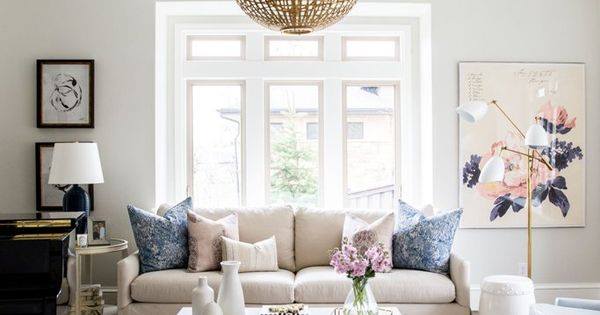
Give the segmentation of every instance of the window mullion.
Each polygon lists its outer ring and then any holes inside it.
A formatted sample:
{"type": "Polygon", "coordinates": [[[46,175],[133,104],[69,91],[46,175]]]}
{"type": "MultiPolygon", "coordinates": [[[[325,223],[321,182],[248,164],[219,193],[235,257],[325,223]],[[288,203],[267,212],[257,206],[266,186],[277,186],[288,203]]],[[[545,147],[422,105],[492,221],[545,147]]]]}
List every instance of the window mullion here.
{"type": "Polygon", "coordinates": [[[245,130],[246,140],[244,144],[246,158],[245,159],[246,197],[246,204],[252,206],[264,205],[266,193],[265,170],[266,164],[264,151],[265,145],[265,131],[264,96],[263,79],[248,79],[246,82],[246,109],[245,113],[246,117],[246,121],[245,130]]]}
{"type": "Polygon", "coordinates": [[[345,159],[343,155],[343,138],[342,105],[342,83],[341,79],[328,79],[324,81],[323,126],[323,154],[323,206],[326,208],[341,208],[343,205],[344,193],[343,189],[344,185],[343,181],[344,171],[342,166],[345,159]]]}

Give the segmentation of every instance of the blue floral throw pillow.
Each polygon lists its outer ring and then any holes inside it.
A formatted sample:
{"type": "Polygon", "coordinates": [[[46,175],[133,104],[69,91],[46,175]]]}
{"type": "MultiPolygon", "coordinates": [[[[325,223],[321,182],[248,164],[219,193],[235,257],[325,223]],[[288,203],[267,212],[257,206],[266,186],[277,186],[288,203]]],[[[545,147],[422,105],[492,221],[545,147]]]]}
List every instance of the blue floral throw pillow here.
{"type": "Polygon", "coordinates": [[[398,227],[393,239],[393,264],[394,268],[415,269],[439,273],[447,274],[449,270],[449,260],[452,246],[456,230],[459,225],[462,214],[462,209],[452,211],[430,217],[426,217],[419,213],[415,215],[412,207],[403,209],[402,205],[399,209],[399,216],[411,218],[405,224],[398,227]]]}
{"type": "Polygon", "coordinates": [[[425,218],[421,211],[413,207],[407,203],[399,199],[398,210],[396,216],[396,223],[395,232],[402,230],[411,226],[417,223],[421,220],[425,218]]]}
{"type": "Polygon", "coordinates": [[[139,250],[140,266],[141,273],[167,269],[180,268],[186,268],[188,263],[188,242],[187,219],[187,212],[192,210],[192,201],[190,197],[166,211],[162,217],[136,207],[131,205],[127,206],[130,221],[137,246],[139,250]]]}

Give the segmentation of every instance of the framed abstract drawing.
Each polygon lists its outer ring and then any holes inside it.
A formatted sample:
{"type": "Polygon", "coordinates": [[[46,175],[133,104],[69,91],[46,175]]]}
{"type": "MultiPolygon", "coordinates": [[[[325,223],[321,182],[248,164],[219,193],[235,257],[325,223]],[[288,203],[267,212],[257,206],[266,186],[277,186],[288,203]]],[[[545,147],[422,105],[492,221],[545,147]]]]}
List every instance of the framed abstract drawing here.
{"type": "Polygon", "coordinates": [[[37,60],[37,128],[94,128],[94,60],[37,60]]]}
{"type": "Polygon", "coordinates": [[[552,167],[545,167],[540,159],[534,161],[531,168],[532,220],[534,227],[576,227],[585,226],[585,158],[586,154],[585,123],[585,65],[580,63],[518,63],[496,62],[460,62],[459,67],[459,104],[477,101],[490,102],[495,99],[500,106],[488,106],[488,113],[475,124],[460,120],[459,151],[460,204],[464,211],[461,228],[521,228],[527,226],[527,158],[511,151],[526,151],[522,136],[503,115],[503,110],[522,131],[534,123],[540,124],[548,139],[549,146],[537,149],[539,153],[552,167]],[[504,176],[501,182],[480,183],[478,179],[484,165],[492,156],[500,156],[504,163],[504,176]]]}
{"type": "MultiPolygon", "coordinates": [[[[42,142],[38,143],[35,143],[36,175],[36,209],[39,211],[63,211],[63,197],[66,191],[70,189],[71,185],[58,185],[48,184],[54,146],[54,142],[42,142]]],[[[89,184],[80,186],[87,191],[90,197],[90,211],[93,211],[94,207],[94,202],[93,185],[89,184]]]]}

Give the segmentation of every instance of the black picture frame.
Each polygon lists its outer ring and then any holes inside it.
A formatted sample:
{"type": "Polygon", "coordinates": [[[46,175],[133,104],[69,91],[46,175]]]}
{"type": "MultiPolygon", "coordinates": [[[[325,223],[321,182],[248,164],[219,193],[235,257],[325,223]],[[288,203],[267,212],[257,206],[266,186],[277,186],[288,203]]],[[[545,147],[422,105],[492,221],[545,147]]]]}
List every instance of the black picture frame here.
{"type": "MultiPolygon", "coordinates": [[[[35,172],[36,180],[36,211],[63,211],[62,203],[59,205],[48,205],[46,200],[44,200],[43,187],[43,164],[42,166],[43,150],[45,148],[53,148],[56,142],[35,142],[35,166],[36,174],[35,172]]],[[[83,186],[89,194],[90,200],[90,211],[94,211],[94,198],[93,185],[89,184],[83,186]]],[[[66,185],[68,186],[63,186],[63,193],[70,186],[66,185]]],[[[44,184],[47,186],[56,186],[54,185],[44,184]]]]}
{"type": "MultiPolygon", "coordinates": [[[[37,120],[37,128],[95,128],[94,115],[94,60],[90,59],[41,59],[36,61],[36,72],[37,120]],[[65,80],[64,83],[76,83],[63,85],[63,88],[68,90],[70,88],[69,92],[73,92],[69,95],[78,95],[82,103],[83,101],[83,95],[87,95],[86,99],[87,101],[88,111],[82,113],[87,113],[87,122],[83,123],[73,122],[50,122],[45,119],[44,114],[44,106],[52,106],[44,101],[44,65],[84,65],[88,67],[88,85],[82,88],[81,94],[74,93],[74,86],[81,88],[74,77],[71,77],[72,80],[65,80]]],[[[72,107],[64,106],[69,109],[64,112],[72,110],[81,103],[76,102],[77,105],[72,107]]],[[[59,93],[64,93],[63,89],[59,89],[59,87],[55,87],[55,91],[59,93]]]]}

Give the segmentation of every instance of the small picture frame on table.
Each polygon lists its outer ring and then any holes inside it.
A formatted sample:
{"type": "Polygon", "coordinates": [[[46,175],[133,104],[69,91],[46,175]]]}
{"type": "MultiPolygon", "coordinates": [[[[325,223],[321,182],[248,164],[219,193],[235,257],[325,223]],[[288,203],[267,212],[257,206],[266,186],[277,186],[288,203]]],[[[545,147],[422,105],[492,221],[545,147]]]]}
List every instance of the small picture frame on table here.
{"type": "MultiPolygon", "coordinates": [[[[62,185],[48,184],[54,146],[55,142],[40,142],[35,143],[36,183],[36,207],[37,211],[63,211],[63,196],[71,187],[71,185],[62,185]]],[[[87,185],[80,186],[87,191],[90,197],[90,211],[94,211],[94,198],[93,187],[92,183],[87,185]]]]}
{"type": "Polygon", "coordinates": [[[109,239],[107,233],[107,228],[106,221],[100,220],[88,219],[88,244],[93,246],[94,245],[106,245],[110,244],[109,239]]]}
{"type": "Polygon", "coordinates": [[[37,128],[94,128],[94,60],[85,60],[37,60],[37,128]]]}

